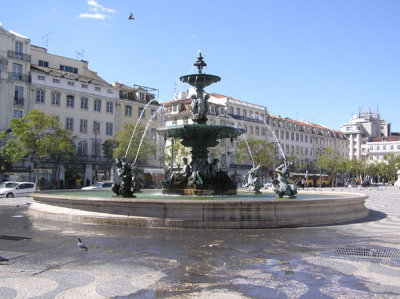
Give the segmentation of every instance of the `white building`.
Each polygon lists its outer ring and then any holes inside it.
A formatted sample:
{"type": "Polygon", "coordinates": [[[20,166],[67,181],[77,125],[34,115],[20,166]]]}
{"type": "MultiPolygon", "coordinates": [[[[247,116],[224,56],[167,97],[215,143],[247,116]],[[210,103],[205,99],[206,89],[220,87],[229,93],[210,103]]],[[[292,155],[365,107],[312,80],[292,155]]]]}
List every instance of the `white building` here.
{"type": "Polygon", "coordinates": [[[360,160],[362,157],[362,145],[373,138],[380,137],[385,137],[390,136],[390,123],[388,124],[385,120],[381,120],[378,113],[375,114],[368,110],[367,112],[352,116],[350,122],[342,124],[340,129],[345,135],[349,141],[349,157],[352,159],[356,159],[360,160]]]}
{"type": "Polygon", "coordinates": [[[378,163],[382,162],[387,163],[385,156],[393,154],[396,155],[400,155],[400,136],[389,136],[387,137],[379,137],[373,138],[369,141],[362,145],[362,158],[369,163],[378,163]]]}

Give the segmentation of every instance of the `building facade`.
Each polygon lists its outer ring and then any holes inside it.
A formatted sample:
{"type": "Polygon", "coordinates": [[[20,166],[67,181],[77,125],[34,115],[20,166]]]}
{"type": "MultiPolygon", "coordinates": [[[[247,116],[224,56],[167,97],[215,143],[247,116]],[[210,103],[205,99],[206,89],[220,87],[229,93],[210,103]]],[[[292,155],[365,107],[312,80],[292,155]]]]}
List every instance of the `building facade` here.
{"type": "MultiPolygon", "coordinates": [[[[86,61],[73,59],[48,53],[46,49],[32,45],[29,39],[13,32],[0,27],[0,131],[6,130],[11,119],[25,117],[32,109],[38,109],[49,115],[55,115],[59,120],[61,127],[71,131],[76,149],[74,158],[67,163],[56,163],[50,160],[42,162],[41,176],[46,180],[46,187],[50,187],[54,180],[63,180],[65,187],[77,187],[88,182],[113,179],[114,173],[113,159],[109,156],[105,156],[102,145],[108,139],[113,139],[124,123],[136,124],[141,111],[148,107],[149,112],[144,113],[140,122],[145,123],[149,122],[150,117],[160,106],[155,99],[154,89],[137,86],[129,87],[122,84],[109,84],[94,71],[90,70],[86,61]],[[131,114],[126,114],[129,105],[131,114]],[[132,94],[125,97],[125,91],[132,94]]],[[[0,176],[7,174],[11,179],[22,180],[33,180],[33,164],[29,158],[17,163],[9,163],[0,159],[0,176]]],[[[163,168],[159,160],[157,156],[139,166],[144,172],[146,168],[163,168]]],[[[162,118],[153,121],[147,134],[152,137],[156,127],[161,125],[162,118]]]]}
{"type": "Polygon", "coordinates": [[[367,111],[363,113],[360,112],[358,115],[353,115],[350,121],[347,123],[342,124],[340,129],[349,141],[349,155],[350,159],[362,160],[362,146],[364,145],[373,138],[377,138],[390,136],[391,132],[390,123],[386,123],[386,121],[381,119],[379,113],[372,113],[371,111],[367,111]]]}
{"type": "MultiPolygon", "coordinates": [[[[253,104],[230,97],[218,94],[209,93],[209,107],[208,124],[237,126],[243,128],[245,132],[238,140],[246,138],[261,139],[274,143],[274,164],[279,163],[281,158],[288,157],[295,158],[304,169],[311,169],[327,147],[333,148],[339,152],[341,156],[348,157],[348,142],[343,133],[318,125],[275,116],[269,113],[266,107],[253,104]]],[[[195,90],[190,89],[186,92],[181,92],[175,95],[173,100],[164,103],[166,110],[166,126],[172,126],[192,123],[190,113],[191,96],[195,90]]],[[[251,159],[241,162],[235,161],[235,147],[237,140],[221,140],[219,145],[215,148],[210,150],[210,155],[217,152],[220,159],[219,167],[243,178],[245,173],[253,166],[251,159]]]]}

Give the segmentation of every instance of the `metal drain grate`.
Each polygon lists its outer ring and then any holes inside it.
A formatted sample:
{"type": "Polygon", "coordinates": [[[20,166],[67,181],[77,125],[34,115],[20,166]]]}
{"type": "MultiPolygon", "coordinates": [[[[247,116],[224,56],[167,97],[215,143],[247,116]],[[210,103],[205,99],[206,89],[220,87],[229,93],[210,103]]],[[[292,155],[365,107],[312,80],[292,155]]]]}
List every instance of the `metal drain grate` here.
{"type": "Polygon", "coordinates": [[[0,239],[9,240],[17,241],[31,239],[30,237],[24,237],[14,236],[0,235],[0,239]]]}
{"type": "Polygon", "coordinates": [[[364,248],[342,247],[338,247],[337,250],[337,255],[353,256],[368,257],[383,258],[396,259],[400,259],[400,251],[398,250],[373,249],[364,248]]]}

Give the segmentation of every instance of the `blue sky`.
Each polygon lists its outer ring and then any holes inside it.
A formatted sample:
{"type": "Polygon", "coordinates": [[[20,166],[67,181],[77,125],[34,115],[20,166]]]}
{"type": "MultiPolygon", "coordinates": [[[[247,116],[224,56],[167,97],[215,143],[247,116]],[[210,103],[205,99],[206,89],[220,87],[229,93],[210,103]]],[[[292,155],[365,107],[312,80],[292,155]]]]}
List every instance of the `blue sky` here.
{"type": "Polygon", "coordinates": [[[137,84],[160,89],[160,102],[172,99],[174,91],[186,90],[189,86],[179,83],[179,77],[195,71],[193,65],[200,49],[207,64],[205,72],[223,77],[220,82],[208,87],[207,91],[223,94],[242,100],[266,106],[272,114],[318,123],[339,130],[341,123],[349,121],[351,115],[369,109],[374,112],[378,111],[382,118],[392,123],[392,131],[400,131],[400,17],[400,1],[379,0],[375,1],[363,0],[306,0],[250,0],[246,1],[212,0],[129,1],[93,0],[22,0],[1,2],[0,21],[5,29],[15,31],[30,38],[33,45],[45,46],[47,37],[47,48],[50,53],[74,58],[84,49],[83,59],[89,61],[89,67],[110,83],[118,80],[129,85],[137,84]],[[127,20],[131,11],[135,15],[135,21],[127,20]]]}

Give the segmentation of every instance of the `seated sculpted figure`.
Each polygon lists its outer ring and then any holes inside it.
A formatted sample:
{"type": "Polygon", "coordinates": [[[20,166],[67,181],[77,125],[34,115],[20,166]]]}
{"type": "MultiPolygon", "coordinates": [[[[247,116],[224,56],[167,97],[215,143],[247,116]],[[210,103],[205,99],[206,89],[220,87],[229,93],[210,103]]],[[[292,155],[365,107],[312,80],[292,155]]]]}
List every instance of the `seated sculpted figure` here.
{"type": "Polygon", "coordinates": [[[191,169],[189,164],[187,158],[183,158],[183,167],[182,171],[174,171],[168,181],[179,183],[182,182],[187,182],[188,179],[191,173],[191,169]]]}

